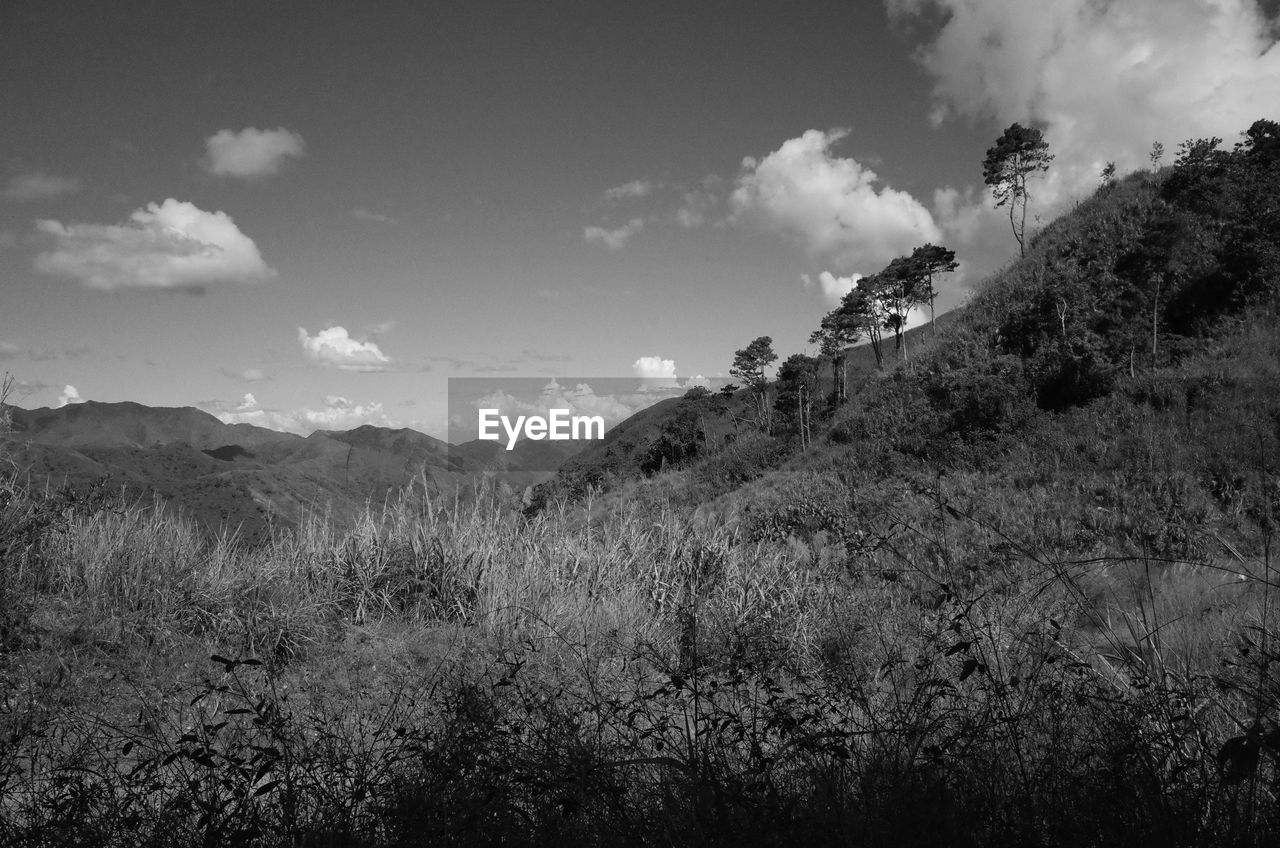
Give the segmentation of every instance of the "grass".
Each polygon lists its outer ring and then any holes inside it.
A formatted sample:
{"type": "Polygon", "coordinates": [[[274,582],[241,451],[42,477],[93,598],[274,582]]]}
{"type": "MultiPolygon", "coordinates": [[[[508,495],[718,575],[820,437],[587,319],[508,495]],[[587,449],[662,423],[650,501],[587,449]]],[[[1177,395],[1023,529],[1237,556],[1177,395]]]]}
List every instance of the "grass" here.
{"type": "Polygon", "coordinates": [[[0,488],[0,845],[51,845],[696,845],[1255,846],[1280,840],[1280,694],[1275,547],[1280,511],[1280,324],[1275,308],[1274,152],[1261,147],[1114,183],[1033,238],[1027,258],[996,275],[956,319],[912,348],[912,361],[866,379],[808,451],[760,433],[697,441],[706,451],[649,476],[583,464],[560,500],[544,487],[533,510],[482,487],[469,498],[441,504],[419,487],[346,527],[317,515],[259,545],[199,535],[181,516],[89,496],[0,488]]]}
{"type": "Polygon", "coordinates": [[[47,520],[30,545],[5,549],[1,842],[14,845],[795,844],[1097,844],[1156,839],[1173,844],[1242,844],[1275,822],[1272,570],[1267,559],[1216,555],[1167,563],[1026,546],[1000,526],[1008,505],[977,506],[908,487],[845,511],[816,508],[814,477],[778,487],[780,503],[734,521],[633,509],[550,509],[529,520],[483,492],[472,504],[437,504],[412,495],[341,533],[318,518],[257,548],[200,536],[179,516],[106,502],[90,504],[7,489],[2,524],[12,540],[37,516],[47,520]]]}

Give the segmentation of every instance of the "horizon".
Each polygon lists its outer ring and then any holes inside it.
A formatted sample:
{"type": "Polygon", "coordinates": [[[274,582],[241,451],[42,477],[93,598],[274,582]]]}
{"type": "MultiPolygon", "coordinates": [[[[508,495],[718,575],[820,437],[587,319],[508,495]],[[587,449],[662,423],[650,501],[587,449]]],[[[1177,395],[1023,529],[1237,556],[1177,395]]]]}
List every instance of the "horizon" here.
{"type": "Polygon", "coordinates": [[[223,421],[300,434],[373,425],[447,439],[447,379],[601,373],[693,383],[726,376],[735,350],[767,334],[781,355],[812,350],[807,334],[852,282],[927,241],[953,248],[962,267],[940,281],[939,313],[956,308],[975,284],[1017,256],[1007,220],[982,183],[982,155],[1012,121],[1042,128],[1056,161],[1031,187],[1031,217],[1044,224],[1093,191],[1107,162],[1124,174],[1146,167],[1152,142],[1163,143],[1168,163],[1182,139],[1221,136],[1229,146],[1254,119],[1269,116],[1280,81],[1276,2],[1124,0],[1101,7],[1080,0],[1044,10],[1005,0],[888,0],[881,4],[771,4],[765,7],[577,5],[435,7],[404,3],[339,9],[286,2],[231,16],[142,2],[108,10],[35,3],[7,10],[0,36],[11,70],[0,83],[0,106],[14,116],[0,178],[0,370],[18,379],[14,401],[49,408],[85,400],[201,409],[223,421]]]}

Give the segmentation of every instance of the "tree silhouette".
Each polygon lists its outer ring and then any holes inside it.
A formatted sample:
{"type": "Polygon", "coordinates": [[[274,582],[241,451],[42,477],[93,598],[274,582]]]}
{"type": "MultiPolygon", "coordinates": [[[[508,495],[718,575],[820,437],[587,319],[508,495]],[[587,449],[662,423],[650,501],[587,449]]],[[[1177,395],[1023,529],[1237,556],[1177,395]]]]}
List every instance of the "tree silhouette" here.
{"type": "Polygon", "coordinates": [[[751,388],[756,398],[758,421],[762,429],[768,431],[771,418],[767,401],[767,380],[764,369],[778,358],[772,347],[772,339],[768,336],[761,336],[751,342],[746,348],[736,351],[730,374],[751,388]]]}
{"type": "Polygon", "coordinates": [[[912,257],[897,257],[876,276],[880,282],[876,292],[885,312],[884,324],[895,332],[895,350],[903,360],[908,359],[904,332],[910,310],[916,306],[928,302],[928,295],[926,291],[926,278],[919,261],[912,257]]]}
{"type": "Polygon", "coordinates": [[[1055,156],[1048,153],[1048,145],[1039,129],[1023,127],[1016,122],[1006,129],[994,146],[988,149],[983,165],[984,183],[992,189],[997,207],[1008,206],[1011,227],[1020,249],[1020,256],[1025,256],[1025,223],[1028,198],[1027,178],[1037,171],[1045,172],[1055,156]]]}
{"type": "Polygon", "coordinates": [[[814,393],[816,389],[819,359],[801,353],[795,353],[788,357],[778,369],[776,408],[783,417],[794,421],[803,451],[811,444],[812,434],[811,419],[814,393]]]}
{"type": "Polygon", "coordinates": [[[833,402],[838,403],[847,398],[847,349],[855,344],[866,331],[865,322],[857,315],[845,308],[843,303],[824,315],[817,330],[810,334],[809,343],[819,345],[819,355],[828,358],[831,362],[833,378],[833,402]]]}
{"type": "Polygon", "coordinates": [[[930,321],[932,325],[936,319],[934,308],[936,289],[934,285],[934,274],[954,272],[959,266],[955,259],[955,251],[928,243],[913,250],[911,258],[917,264],[924,279],[924,294],[930,309],[930,321]]]}
{"type": "Polygon", "coordinates": [[[839,310],[849,322],[861,328],[870,340],[878,369],[883,369],[883,330],[887,325],[888,313],[881,298],[883,289],[886,284],[878,273],[859,279],[854,289],[843,297],[839,310]]]}

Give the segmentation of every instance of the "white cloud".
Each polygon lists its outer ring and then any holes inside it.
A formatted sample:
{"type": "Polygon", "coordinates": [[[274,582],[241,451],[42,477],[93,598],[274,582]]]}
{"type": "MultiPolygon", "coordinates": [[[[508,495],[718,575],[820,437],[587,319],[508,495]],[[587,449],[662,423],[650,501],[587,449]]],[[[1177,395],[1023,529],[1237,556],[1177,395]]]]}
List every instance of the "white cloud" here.
{"type": "Polygon", "coordinates": [[[17,201],[27,201],[47,199],[80,191],[81,185],[77,178],[59,177],[38,171],[12,177],[0,195],[7,199],[17,201]]]}
{"type": "Polygon", "coordinates": [[[686,389],[695,387],[710,388],[711,380],[700,374],[693,377],[689,378],[684,382],[684,386],[686,389]]]}
{"type": "Polygon", "coordinates": [[[302,157],[306,151],[302,136],[283,128],[265,130],[249,127],[237,133],[229,129],[220,130],[206,140],[206,156],[201,165],[211,174],[246,179],[262,178],[278,172],[285,157],[302,157]]]}
{"type": "Polygon", "coordinates": [[[352,215],[359,219],[378,223],[391,224],[396,224],[399,222],[394,217],[381,213],[369,210],[361,207],[358,207],[352,210],[352,215]]]}
{"type": "Polygon", "coordinates": [[[811,252],[828,258],[841,268],[876,269],[916,246],[941,237],[929,211],[909,194],[886,186],[877,190],[878,175],[853,159],[833,156],[830,148],[849,133],[845,130],[809,130],[760,160],[748,157],[730,200],[734,219],[755,221],[768,228],[798,238],[811,252]]]}
{"type": "Polygon", "coordinates": [[[642,356],[634,362],[632,367],[635,375],[643,381],[639,389],[644,392],[652,392],[678,388],[680,384],[677,378],[675,361],[671,359],[665,359],[659,356],[642,356]]]}
{"type": "Polygon", "coordinates": [[[379,402],[356,404],[344,397],[327,396],[323,406],[318,408],[305,407],[289,410],[261,408],[253,394],[246,394],[241,402],[233,406],[219,401],[201,404],[227,425],[244,423],[307,436],[317,430],[348,430],[367,424],[397,429],[400,424],[386,415],[383,405],[379,402]]]}
{"type": "Polygon", "coordinates": [[[945,22],[918,55],[934,79],[934,119],[939,122],[955,116],[993,120],[992,144],[1002,128],[1015,121],[1043,126],[1055,159],[1047,176],[1031,188],[1033,211],[1048,215],[1072,196],[1096,189],[1099,172],[1108,160],[1116,162],[1121,173],[1145,166],[1152,142],[1161,141],[1171,155],[1180,141],[1193,137],[1221,136],[1230,143],[1257,118],[1274,118],[1280,82],[1280,48],[1257,0],[1061,0],[1051,3],[1028,3],[1023,0],[886,0],[891,14],[901,20],[942,10],[945,22]]]}
{"type": "Polygon", "coordinates": [[[807,274],[801,275],[806,288],[817,286],[827,300],[833,303],[837,303],[854,288],[863,275],[857,273],[847,276],[839,277],[828,271],[822,271],[816,281],[807,274]]]}
{"type": "Polygon", "coordinates": [[[22,349],[17,345],[11,342],[5,341],[0,341],[0,360],[10,359],[15,357],[22,353],[22,349]]]}
{"type": "Polygon", "coordinates": [[[936,305],[939,310],[948,309],[960,302],[964,289],[998,270],[1016,251],[1007,213],[1004,209],[997,209],[982,190],[971,186],[962,191],[949,187],[935,191],[934,214],[943,232],[943,243],[957,251],[958,268],[956,272],[942,275],[935,280],[938,296],[936,305]]]}
{"type": "Polygon", "coordinates": [[[393,422],[387,417],[380,402],[374,402],[366,404],[355,404],[344,397],[326,396],[324,408],[318,410],[310,409],[302,410],[300,414],[303,420],[319,429],[344,430],[368,424],[387,427],[393,426],[393,422]]]}
{"type": "Polygon", "coordinates": [[[616,200],[645,197],[652,193],[658,186],[650,181],[638,179],[609,189],[604,192],[605,200],[616,200]]]}
{"type": "Polygon", "coordinates": [[[199,289],[209,284],[223,282],[257,283],[273,278],[277,273],[265,264],[255,243],[223,212],[205,212],[191,203],[168,198],[161,204],[152,203],[132,213],[128,222],[119,225],[65,224],[55,220],[36,220],[36,231],[53,239],[54,248],[37,255],[34,266],[43,273],[79,279],[86,287],[108,291],[126,288],[161,289],[199,289]]]}
{"type": "Polygon", "coordinates": [[[298,339],[307,355],[313,360],[323,365],[350,371],[384,371],[391,364],[391,360],[383,354],[376,343],[371,341],[361,341],[351,338],[343,326],[334,326],[320,331],[314,336],[310,336],[304,328],[298,327],[298,339]]]}
{"type": "Polygon", "coordinates": [[[84,401],[78,390],[73,385],[67,384],[64,388],[55,405],[54,408],[60,408],[70,404],[78,403],[84,401]]]}
{"type": "Polygon", "coordinates": [[[633,218],[626,224],[615,229],[609,230],[601,227],[591,226],[584,228],[584,239],[589,242],[598,242],[603,244],[611,250],[617,250],[623,247],[631,238],[642,230],[645,222],[639,218],[633,218]]]}
{"type": "Polygon", "coordinates": [[[664,359],[659,356],[642,356],[633,363],[633,370],[637,377],[644,379],[674,379],[676,375],[676,368],[674,360],[664,359]]]}
{"type": "Polygon", "coordinates": [[[612,394],[598,395],[589,384],[579,383],[571,387],[563,386],[553,379],[545,386],[536,400],[524,400],[500,388],[476,400],[475,407],[499,409],[499,414],[514,417],[520,415],[534,415],[547,416],[550,409],[567,409],[570,415],[601,416],[609,427],[621,421],[662,398],[637,394],[621,396],[612,394]]]}

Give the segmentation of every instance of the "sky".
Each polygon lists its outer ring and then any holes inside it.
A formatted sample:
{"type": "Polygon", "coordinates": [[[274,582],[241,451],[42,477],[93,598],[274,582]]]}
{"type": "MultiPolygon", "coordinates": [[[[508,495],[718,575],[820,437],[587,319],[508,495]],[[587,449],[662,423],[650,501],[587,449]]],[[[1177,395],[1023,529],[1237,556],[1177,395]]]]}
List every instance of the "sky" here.
{"type": "Polygon", "coordinates": [[[927,241],[953,248],[962,267],[940,283],[939,308],[960,305],[974,285],[1016,256],[1017,244],[982,182],[982,157],[1013,121],[1042,128],[1056,161],[1031,187],[1031,230],[1095,189],[1107,161],[1124,173],[1148,166],[1152,142],[1162,142],[1168,165],[1182,139],[1221,136],[1229,145],[1257,118],[1280,119],[1280,60],[1276,0],[903,0],[827,2],[630,2],[112,3],[9,0],[0,14],[0,369],[18,380],[12,401],[29,408],[92,400],[198,407],[221,417],[301,433],[374,424],[445,434],[449,378],[651,377],[685,386],[728,375],[734,351],[767,334],[780,355],[813,351],[807,336],[853,281],[927,241]]]}

